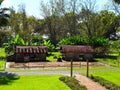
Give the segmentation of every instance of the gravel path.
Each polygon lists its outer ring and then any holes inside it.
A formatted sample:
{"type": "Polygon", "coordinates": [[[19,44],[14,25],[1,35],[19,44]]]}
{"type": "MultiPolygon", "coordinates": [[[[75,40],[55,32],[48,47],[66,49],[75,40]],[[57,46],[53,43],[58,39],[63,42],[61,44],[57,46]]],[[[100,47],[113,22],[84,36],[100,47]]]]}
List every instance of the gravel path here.
{"type": "MultiPolygon", "coordinates": [[[[73,76],[75,76],[75,77],[79,82],[81,84],[87,87],[88,90],[108,90],[106,89],[97,83],[86,77],[82,75],[81,75],[77,72],[73,72],[73,76]]],[[[59,70],[55,71],[47,71],[33,72],[11,72],[13,73],[6,72],[2,72],[4,73],[0,72],[0,75],[5,75],[3,76],[12,75],[17,75],[15,74],[20,75],[38,75],[43,74],[41,75],[46,74],[52,74],[50,75],[54,74],[61,75],[65,75],[70,76],[70,71],[66,71],[59,70]]]]}

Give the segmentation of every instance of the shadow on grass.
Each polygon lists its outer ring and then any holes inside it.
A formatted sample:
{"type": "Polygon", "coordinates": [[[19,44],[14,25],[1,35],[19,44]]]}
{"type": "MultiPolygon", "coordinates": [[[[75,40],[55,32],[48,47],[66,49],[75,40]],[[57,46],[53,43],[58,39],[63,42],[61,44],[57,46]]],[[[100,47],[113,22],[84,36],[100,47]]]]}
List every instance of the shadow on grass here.
{"type": "Polygon", "coordinates": [[[14,81],[19,79],[20,77],[17,75],[13,73],[4,72],[0,72],[0,85],[8,85],[14,82],[14,81]]]}

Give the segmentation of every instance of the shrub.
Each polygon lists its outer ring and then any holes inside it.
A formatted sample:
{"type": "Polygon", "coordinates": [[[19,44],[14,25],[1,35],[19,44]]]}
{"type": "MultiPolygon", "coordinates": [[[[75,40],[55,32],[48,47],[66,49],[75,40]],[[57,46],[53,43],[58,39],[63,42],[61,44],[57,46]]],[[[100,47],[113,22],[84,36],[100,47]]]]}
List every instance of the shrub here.
{"type": "Polygon", "coordinates": [[[118,86],[115,84],[109,81],[108,81],[101,77],[97,76],[90,75],[92,76],[90,78],[96,82],[100,83],[101,85],[106,87],[107,89],[112,90],[120,90],[120,86],[118,86]]]}
{"type": "Polygon", "coordinates": [[[31,45],[36,45],[34,46],[38,45],[42,45],[42,44],[44,40],[42,36],[33,36],[31,40],[31,45]]]}
{"type": "Polygon", "coordinates": [[[63,77],[58,78],[65,83],[67,85],[73,90],[86,90],[88,89],[84,86],[80,85],[78,81],[74,78],[73,78],[66,76],[61,76],[63,77]]]}
{"type": "Polygon", "coordinates": [[[9,54],[12,52],[13,52],[13,47],[17,45],[28,45],[28,42],[26,42],[22,39],[24,38],[22,38],[18,35],[16,35],[15,38],[10,39],[8,42],[9,43],[4,43],[4,45],[3,45],[5,49],[5,52],[9,54]]]}
{"type": "Polygon", "coordinates": [[[67,45],[90,45],[95,47],[104,46],[108,45],[108,39],[100,37],[96,37],[88,39],[83,38],[78,36],[70,36],[72,37],[64,38],[57,44],[62,45],[62,44],[67,45]]]}
{"type": "Polygon", "coordinates": [[[49,51],[53,51],[55,47],[51,42],[50,40],[44,40],[43,43],[43,45],[48,47],[49,51]]]}
{"type": "Polygon", "coordinates": [[[96,37],[94,38],[90,38],[89,41],[89,45],[96,47],[104,46],[108,45],[109,40],[105,38],[100,37],[96,37]]]}
{"type": "Polygon", "coordinates": [[[82,38],[78,36],[72,36],[70,37],[64,38],[57,44],[60,46],[64,44],[65,45],[85,45],[86,43],[86,41],[82,38]]]}

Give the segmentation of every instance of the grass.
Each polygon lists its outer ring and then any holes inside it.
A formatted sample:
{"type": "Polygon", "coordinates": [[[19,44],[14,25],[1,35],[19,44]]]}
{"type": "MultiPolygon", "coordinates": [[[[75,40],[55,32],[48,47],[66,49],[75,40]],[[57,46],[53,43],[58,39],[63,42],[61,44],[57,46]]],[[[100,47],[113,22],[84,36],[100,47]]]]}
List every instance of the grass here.
{"type": "Polygon", "coordinates": [[[15,80],[11,83],[6,85],[2,85],[0,86],[0,90],[70,90],[70,88],[61,81],[58,79],[62,76],[58,75],[31,75],[27,76],[20,76],[20,78],[16,80],[15,80]]]}
{"type": "Polygon", "coordinates": [[[119,57],[116,59],[104,58],[97,58],[96,60],[103,63],[113,66],[118,67],[120,66],[120,57],[119,57]]]}
{"type": "Polygon", "coordinates": [[[115,84],[120,86],[120,72],[115,72],[117,71],[113,72],[105,72],[107,73],[101,72],[92,74],[92,75],[97,76],[104,78],[104,79],[109,81],[115,84]]]}
{"type": "Polygon", "coordinates": [[[115,73],[111,72],[105,72],[107,73],[100,72],[102,73],[95,73],[92,75],[97,76],[104,78],[104,79],[109,81],[115,84],[120,86],[120,72],[113,72],[115,73]]]}

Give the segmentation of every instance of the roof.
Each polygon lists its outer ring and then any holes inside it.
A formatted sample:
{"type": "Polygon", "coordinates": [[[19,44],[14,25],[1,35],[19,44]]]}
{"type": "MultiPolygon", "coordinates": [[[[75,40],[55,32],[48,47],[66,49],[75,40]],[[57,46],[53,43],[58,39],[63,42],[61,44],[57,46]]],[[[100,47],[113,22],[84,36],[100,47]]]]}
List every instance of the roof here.
{"type": "Polygon", "coordinates": [[[92,46],[88,46],[78,45],[62,45],[62,52],[65,53],[92,53],[93,51],[93,50],[92,46]]]}
{"type": "Polygon", "coordinates": [[[17,53],[30,54],[30,53],[32,54],[36,54],[39,53],[37,54],[42,53],[47,53],[47,47],[45,46],[17,46],[14,48],[14,52],[17,53]]]}

